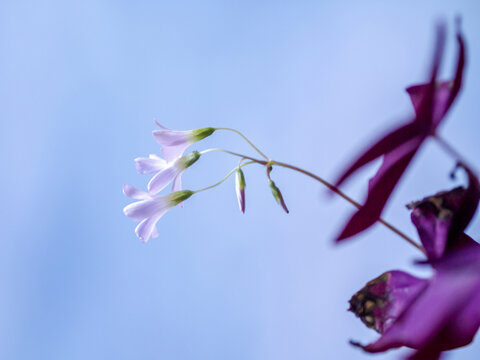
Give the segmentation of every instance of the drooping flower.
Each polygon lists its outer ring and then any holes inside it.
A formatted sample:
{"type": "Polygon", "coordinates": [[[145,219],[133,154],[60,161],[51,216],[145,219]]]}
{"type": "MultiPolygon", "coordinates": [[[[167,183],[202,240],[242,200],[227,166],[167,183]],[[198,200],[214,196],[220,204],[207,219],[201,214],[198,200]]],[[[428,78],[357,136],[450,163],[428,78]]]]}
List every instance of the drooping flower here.
{"type": "Polygon", "coordinates": [[[123,187],[123,191],[125,195],[133,199],[140,200],[126,206],[123,210],[125,215],[132,219],[140,222],[135,229],[135,232],[140,239],[144,242],[148,241],[150,237],[158,237],[158,233],[156,228],[156,224],[161,217],[171,208],[181,203],[193,195],[192,191],[186,190],[174,192],[163,196],[154,195],[140,190],[130,185],[126,184],[123,187]]]}
{"type": "Polygon", "coordinates": [[[243,172],[240,167],[237,169],[235,180],[235,186],[237,198],[240,210],[243,213],[245,213],[245,189],[246,185],[244,176],[243,172]]]}
{"type": "Polygon", "coordinates": [[[348,238],[366,229],[372,225],[379,219],[384,207],[396,185],[420,147],[427,137],[434,135],[438,126],[452,105],[461,87],[464,66],[465,52],[464,42],[459,29],[457,31],[457,39],[459,47],[455,77],[452,81],[437,82],[437,75],[441,60],[445,39],[445,28],[442,24],[437,30],[437,38],[430,78],[428,83],[410,87],[407,89],[415,109],[415,115],[411,122],[389,133],[383,137],[360,156],[340,177],[336,184],[337,188],[356,171],[379,157],[384,156],[383,161],[375,176],[369,181],[367,198],[363,206],[353,215],[337,238],[338,241],[348,238]]]}
{"type": "Polygon", "coordinates": [[[371,281],[350,300],[350,309],[368,326],[378,331],[382,336],[373,343],[365,346],[355,343],[366,351],[374,353],[404,346],[418,350],[408,359],[430,360],[438,359],[443,351],[449,350],[469,344],[480,326],[480,245],[463,232],[475,213],[480,197],[480,187],[478,180],[470,170],[466,169],[469,179],[468,189],[458,188],[440,193],[409,205],[412,210],[412,221],[416,227],[425,250],[428,261],[435,271],[431,279],[420,279],[401,271],[390,271],[371,281]]]}
{"type": "Polygon", "coordinates": [[[137,171],[142,174],[156,173],[149,182],[147,187],[149,192],[153,194],[156,194],[165,188],[169,183],[173,181],[172,192],[180,191],[182,186],[181,178],[185,170],[196,162],[200,158],[200,153],[195,151],[182,157],[177,158],[170,162],[168,162],[161,158],[155,155],[150,155],[149,158],[137,158],[135,159],[137,171]]]}
{"type": "Polygon", "coordinates": [[[273,195],[277,203],[282,206],[282,207],[287,214],[289,213],[289,211],[284,200],[281,192],[279,189],[272,180],[269,180],[269,185],[271,189],[273,195]]]}
{"type": "Polygon", "coordinates": [[[161,146],[161,151],[166,161],[170,162],[182,156],[185,151],[190,145],[211,135],[215,130],[215,128],[209,127],[184,131],[175,130],[171,130],[164,127],[156,121],[155,121],[161,130],[154,130],[153,135],[155,139],[161,146]]]}

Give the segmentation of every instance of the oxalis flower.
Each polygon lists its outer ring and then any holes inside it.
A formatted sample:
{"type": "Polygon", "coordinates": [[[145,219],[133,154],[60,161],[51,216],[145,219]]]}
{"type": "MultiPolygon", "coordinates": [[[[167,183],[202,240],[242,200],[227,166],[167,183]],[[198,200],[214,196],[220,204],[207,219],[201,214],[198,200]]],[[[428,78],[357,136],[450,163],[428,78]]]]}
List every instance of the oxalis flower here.
{"type": "Polygon", "coordinates": [[[428,261],[435,271],[431,279],[420,279],[402,271],[389,271],[371,281],[350,299],[350,309],[369,327],[379,332],[382,336],[373,343],[365,346],[351,342],[368,352],[375,353],[404,346],[417,350],[407,358],[422,360],[439,359],[442,352],[467,345],[472,341],[480,325],[480,245],[463,232],[475,213],[480,197],[480,187],[474,175],[468,169],[469,185],[467,189],[457,188],[447,192],[443,192],[411,204],[413,220],[425,249],[428,261]]]}
{"type": "Polygon", "coordinates": [[[190,145],[211,135],[215,130],[215,128],[209,127],[184,131],[171,130],[164,127],[156,121],[155,122],[160,129],[161,130],[154,130],[153,135],[155,139],[161,146],[161,151],[166,161],[170,162],[182,156],[185,151],[190,145]]]}
{"type": "Polygon", "coordinates": [[[135,233],[143,242],[147,242],[151,237],[155,238],[159,236],[156,228],[156,224],[161,217],[171,208],[181,203],[186,200],[194,194],[192,191],[186,190],[174,192],[163,196],[153,195],[126,184],[127,185],[123,185],[123,191],[125,195],[138,201],[127,205],[123,210],[126,216],[132,219],[140,222],[135,229],[135,233]]]}
{"type": "Polygon", "coordinates": [[[135,159],[137,171],[142,174],[156,173],[149,182],[147,188],[150,193],[155,194],[162,190],[173,180],[172,192],[180,191],[182,187],[182,183],[181,179],[185,170],[192,165],[199,159],[201,154],[198,152],[193,152],[182,157],[179,157],[169,163],[156,155],[150,155],[149,158],[137,158],[135,159]]]}
{"type": "Polygon", "coordinates": [[[357,170],[383,155],[383,161],[375,176],[369,181],[367,198],[363,206],[353,215],[337,238],[338,241],[348,238],[366,229],[372,225],[379,219],[384,207],[396,185],[420,147],[428,136],[433,135],[453,103],[461,87],[464,66],[465,52],[464,42],[459,29],[457,30],[458,54],[456,72],[453,80],[449,81],[437,82],[437,75],[441,60],[445,39],[445,25],[440,25],[437,30],[437,37],[429,83],[413,86],[407,89],[415,110],[415,116],[409,123],[389,133],[383,137],[360,156],[340,177],[336,184],[337,188],[357,170]]]}

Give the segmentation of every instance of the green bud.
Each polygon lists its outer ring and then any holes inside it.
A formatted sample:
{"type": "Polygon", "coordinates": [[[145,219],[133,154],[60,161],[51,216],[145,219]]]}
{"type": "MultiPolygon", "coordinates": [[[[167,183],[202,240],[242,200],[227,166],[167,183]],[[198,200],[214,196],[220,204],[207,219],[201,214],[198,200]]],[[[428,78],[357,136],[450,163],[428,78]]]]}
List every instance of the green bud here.
{"type": "Polygon", "coordinates": [[[246,184],[244,174],[240,167],[236,173],[236,187],[240,190],[244,190],[246,186],[246,184]]]}
{"type": "Polygon", "coordinates": [[[194,141],[199,141],[211,135],[215,130],[216,129],[211,127],[208,127],[204,128],[196,129],[192,130],[192,134],[194,141]]]}
{"type": "Polygon", "coordinates": [[[182,190],[180,191],[174,192],[169,195],[170,197],[169,201],[170,200],[172,204],[172,206],[175,206],[182,202],[186,200],[194,194],[194,192],[189,190],[182,190]]]}
{"type": "Polygon", "coordinates": [[[186,155],[181,158],[182,166],[185,169],[189,167],[195,163],[200,157],[201,155],[199,152],[195,151],[186,155]]]}
{"type": "Polygon", "coordinates": [[[282,207],[286,213],[289,213],[289,211],[285,203],[282,195],[280,191],[273,181],[271,180],[269,180],[269,185],[271,189],[273,195],[278,204],[282,206],[282,207]]]}

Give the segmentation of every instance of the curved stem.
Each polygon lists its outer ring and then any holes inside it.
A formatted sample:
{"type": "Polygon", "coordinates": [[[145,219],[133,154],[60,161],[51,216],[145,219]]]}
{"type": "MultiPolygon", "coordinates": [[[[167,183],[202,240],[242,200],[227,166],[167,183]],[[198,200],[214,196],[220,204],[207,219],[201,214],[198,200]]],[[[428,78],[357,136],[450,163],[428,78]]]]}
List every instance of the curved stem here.
{"type": "MultiPolygon", "coordinates": [[[[278,161],[270,160],[267,161],[261,160],[220,148],[212,148],[201,151],[200,154],[203,154],[214,151],[218,151],[230,154],[242,158],[252,160],[239,166],[242,167],[253,163],[257,163],[263,165],[267,165],[267,176],[269,175],[268,166],[272,166],[275,165],[287,168],[299,172],[316,180],[357,208],[359,209],[363,206],[344,193],[339,189],[322,178],[308,171],[292,165],[278,161]]],[[[377,220],[383,225],[405,240],[423,253],[425,253],[424,248],[397,228],[388,222],[381,218],[377,220]]],[[[206,188],[195,191],[198,192],[210,189],[221,184],[238,169],[238,166],[231,171],[219,182],[206,188]]]]}
{"type": "Polygon", "coordinates": [[[271,159],[267,156],[258,148],[244,135],[239,131],[235,129],[231,128],[215,128],[215,130],[222,130],[231,131],[236,133],[240,136],[254,149],[264,158],[268,161],[271,159]]]}
{"type": "Polygon", "coordinates": [[[455,159],[457,162],[461,163],[473,171],[477,174],[478,174],[478,172],[475,168],[471,166],[469,162],[465,160],[463,156],[451,145],[443,138],[439,135],[438,134],[434,134],[433,136],[442,149],[455,159]]]}
{"type": "MultiPolygon", "coordinates": [[[[362,207],[359,203],[354,200],[344,193],[339,189],[322,178],[310,172],[292,165],[276,161],[272,161],[271,164],[276,165],[287,168],[299,172],[312,178],[318,181],[344,199],[359,209],[362,207]]],[[[424,253],[424,250],[422,246],[416,243],[416,242],[390,223],[386,221],[379,217],[378,221],[392,231],[401,237],[416,248],[424,253]]]]}
{"type": "Polygon", "coordinates": [[[247,163],[240,164],[230,171],[223,179],[216,183],[207,187],[194,191],[193,192],[193,193],[197,193],[208,190],[220,185],[228,179],[234,172],[243,167],[254,163],[257,163],[257,161],[248,161],[250,162],[245,162],[247,163]]]}
{"type": "Polygon", "coordinates": [[[202,155],[209,152],[217,151],[227,153],[231,155],[232,155],[246,159],[247,159],[260,164],[265,165],[269,162],[267,161],[266,161],[258,159],[245,155],[230,151],[225,149],[219,148],[211,148],[198,152],[202,155]]]}

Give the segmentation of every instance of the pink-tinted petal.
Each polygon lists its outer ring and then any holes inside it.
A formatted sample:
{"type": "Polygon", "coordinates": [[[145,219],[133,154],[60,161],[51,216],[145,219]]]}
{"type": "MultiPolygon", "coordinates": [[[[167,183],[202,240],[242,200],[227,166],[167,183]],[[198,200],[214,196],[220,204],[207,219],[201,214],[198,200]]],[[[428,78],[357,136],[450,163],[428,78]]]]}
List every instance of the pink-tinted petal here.
{"type": "Polygon", "coordinates": [[[169,208],[170,204],[162,197],[156,197],[152,199],[143,200],[132,203],[126,206],[124,209],[124,214],[134,220],[143,220],[154,216],[169,208]]]}
{"type": "Polygon", "coordinates": [[[335,186],[339,186],[353,173],[357,170],[370,162],[394,149],[399,146],[421,134],[422,129],[414,121],[395,130],[383,137],[375,144],[360,156],[340,177],[335,186]]]}
{"type": "Polygon", "coordinates": [[[161,130],[154,130],[153,135],[155,139],[160,145],[165,146],[173,146],[181,144],[186,142],[190,142],[192,139],[192,130],[184,131],[171,130],[164,127],[157,122],[156,122],[160,129],[161,130]]]}
{"type": "Polygon", "coordinates": [[[164,157],[167,162],[171,162],[183,156],[183,155],[186,150],[191,144],[190,142],[184,142],[186,143],[181,143],[177,145],[169,146],[162,146],[161,151],[164,157]]]}
{"type": "MultiPolygon", "coordinates": [[[[184,172],[184,170],[183,170],[176,176],[173,182],[172,189],[172,193],[183,190],[182,189],[182,176],[184,172]]],[[[184,203],[182,202],[178,204],[178,206],[183,207],[184,205],[184,203]]]]}
{"type": "Polygon", "coordinates": [[[370,180],[367,198],[364,204],[351,218],[336,240],[339,241],[350,237],[366,229],[372,225],[378,220],[387,201],[401,176],[408,166],[423,140],[422,136],[409,141],[386,155],[385,156],[382,164],[374,177],[370,180]]]}
{"type": "Polygon", "coordinates": [[[171,191],[174,192],[181,191],[182,189],[182,176],[184,172],[184,170],[183,170],[176,176],[173,182],[172,189],[171,191]]]}
{"type": "Polygon", "coordinates": [[[156,227],[155,229],[156,224],[161,217],[166,213],[167,209],[162,210],[164,211],[159,212],[156,216],[145,219],[139,223],[135,229],[135,232],[140,239],[144,242],[147,242],[153,235],[156,231],[156,227]]]}
{"type": "Polygon", "coordinates": [[[150,155],[150,157],[148,158],[137,158],[135,159],[136,167],[137,171],[141,174],[148,174],[160,171],[167,167],[168,163],[163,159],[155,155],[150,155]]]}
{"type": "Polygon", "coordinates": [[[124,184],[122,188],[123,192],[126,196],[130,198],[142,200],[151,198],[150,197],[150,195],[146,192],[140,190],[128,184],[124,184]]]}
{"type": "Polygon", "coordinates": [[[150,181],[147,186],[149,193],[156,194],[162,190],[176,177],[179,172],[178,168],[176,166],[172,165],[157,173],[150,181]]]}

